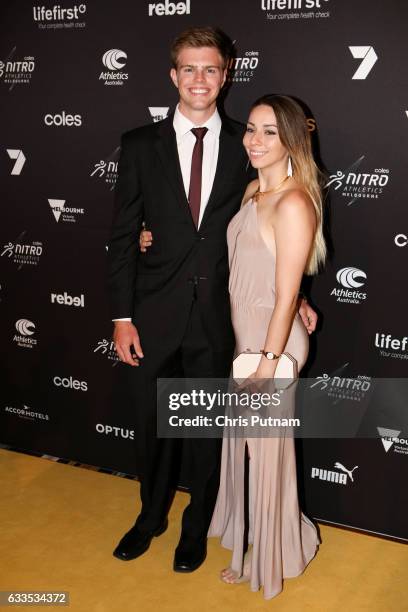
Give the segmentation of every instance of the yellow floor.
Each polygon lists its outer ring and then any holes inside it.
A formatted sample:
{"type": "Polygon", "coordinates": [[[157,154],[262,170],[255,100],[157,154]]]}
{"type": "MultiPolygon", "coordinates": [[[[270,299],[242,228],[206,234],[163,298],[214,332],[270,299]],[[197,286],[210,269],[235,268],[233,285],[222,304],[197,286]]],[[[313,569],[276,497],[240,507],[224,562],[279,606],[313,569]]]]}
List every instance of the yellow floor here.
{"type": "Polygon", "coordinates": [[[118,540],[133,522],[138,510],[138,484],[130,480],[1,449],[0,453],[1,501],[0,590],[62,590],[70,592],[70,610],[91,612],[164,611],[254,611],[258,610],[336,612],[408,610],[408,548],[404,544],[321,525],[322,546],[302,577],[285,581],[284,591],[276,598],[266,602],[260,593],[251,593],[247,584],[225,585],[218,578],[219,569],[228,565],[229,552],[221,548],[216,539],[210,539],[207,560],[200,569],[189,575],[177,574],[172,571],[173,552],[178,540],[181,513],[188,500],[188,494],[178,492],[170,514],[170,526],[166,533],[154,539],[148,552],[137,560],[125,563],[115,559],[111,553],[118,540]]]}

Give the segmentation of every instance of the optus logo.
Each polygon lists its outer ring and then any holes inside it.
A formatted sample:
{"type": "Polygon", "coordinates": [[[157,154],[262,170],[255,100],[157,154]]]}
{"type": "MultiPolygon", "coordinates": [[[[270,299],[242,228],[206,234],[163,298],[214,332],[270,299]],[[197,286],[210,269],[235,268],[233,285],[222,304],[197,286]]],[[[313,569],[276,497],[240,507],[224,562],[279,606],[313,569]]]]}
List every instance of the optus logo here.
{"type": "Polygon", "coordinates": [[[44,118],[44,122],[46,126],[54,126],[61,127],[59,126],[69,127],[73,126],[78,127],[82,125],[82,119],[81,115],[77,114],[73,115],[64,110],[60,113],[54,114],[46,114],[44,118]]]}

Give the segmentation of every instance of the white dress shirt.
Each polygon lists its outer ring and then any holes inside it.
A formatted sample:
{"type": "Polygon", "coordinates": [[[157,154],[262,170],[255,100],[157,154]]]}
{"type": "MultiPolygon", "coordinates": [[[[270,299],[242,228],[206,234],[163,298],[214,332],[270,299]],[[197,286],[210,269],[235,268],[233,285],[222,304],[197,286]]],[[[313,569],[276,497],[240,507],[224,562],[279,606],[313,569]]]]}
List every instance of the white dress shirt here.
{"type": "Polygon", "coordinates": [[[202,179],[201,192],[201,201],[198,227],[200,227],[204,212],[207,205],[213,184],[218,160],[219,142],[219,138],[222,124],[220,116],[217,109],[209,119],[203,124],[196,125],[189,119],[182,114],[177,106],[174,114],[173,125],[176,135],[177,147],[185,191],[187,199],[189,194],[191,167],[193,150],[196,140],[196,138],[190,130],[195,127],[206,127],[208,130],[204,137],[203,142],[202,179]]]}
{"type": "MultiPolygon", "coordinates": [[[[173,121],[173,125],[176,135],[176,139],[179,158],[184,187],[187,199],[189,194],[191,167],[193,150],[196,140],[196,138],[190,129],[197,127],[207,127],[208,130],[205,135],[203,141],[202,177],[200,210],[198,227],[200,227],[204,212],[209,200],[215,176],[218,158],[220,133],[222,125],[221,119],[217,109],[209,119],[203,124],[196,125],[189,119],[181,113],[177,104],[174,115],[173,121]]],[[[112,321],[131,321],[131,318],[119,318],[112,321]]]]}

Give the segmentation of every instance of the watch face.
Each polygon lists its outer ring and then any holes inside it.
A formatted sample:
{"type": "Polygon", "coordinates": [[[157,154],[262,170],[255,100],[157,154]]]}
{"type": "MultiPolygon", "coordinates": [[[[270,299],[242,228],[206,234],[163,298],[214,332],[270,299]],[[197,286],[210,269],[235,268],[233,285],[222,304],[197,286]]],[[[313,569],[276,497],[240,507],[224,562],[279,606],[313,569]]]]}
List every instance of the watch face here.
{"type": "Polygon", "coordinates": [[[273,360],[274,356],[275,355],[271,352],[267,352],[267,356],[266,354],[268,360],[273,360]]]}

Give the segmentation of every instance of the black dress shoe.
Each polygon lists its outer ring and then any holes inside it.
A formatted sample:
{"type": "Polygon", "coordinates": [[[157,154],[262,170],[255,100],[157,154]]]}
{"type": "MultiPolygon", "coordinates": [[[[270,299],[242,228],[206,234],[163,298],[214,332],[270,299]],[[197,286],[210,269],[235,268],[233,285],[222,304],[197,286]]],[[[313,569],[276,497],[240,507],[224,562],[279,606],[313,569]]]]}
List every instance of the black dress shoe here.
{"type": "Polygon", "coordinates": [[[126,561],[134,559],[138,557],[148,550],[152,539],[154,536],[158,536],[165,532],[168,526],[168,520],[166,518],[160,527],[154,531],[146,532],[140,532],[136,525],[131,528],[122,538],[113,553],[115,557],[121,560],[126,561]]]}
{"type": "Polygon", "coordinates": [[[179,545],[176,550],[175,553],[173,568],[175,572],[188,573],[192,572],[199,568],[205,560],[207,552],[207,543],[206,539],[202,542],[196,543],[194,547],[184,548],[179,545]]]}

